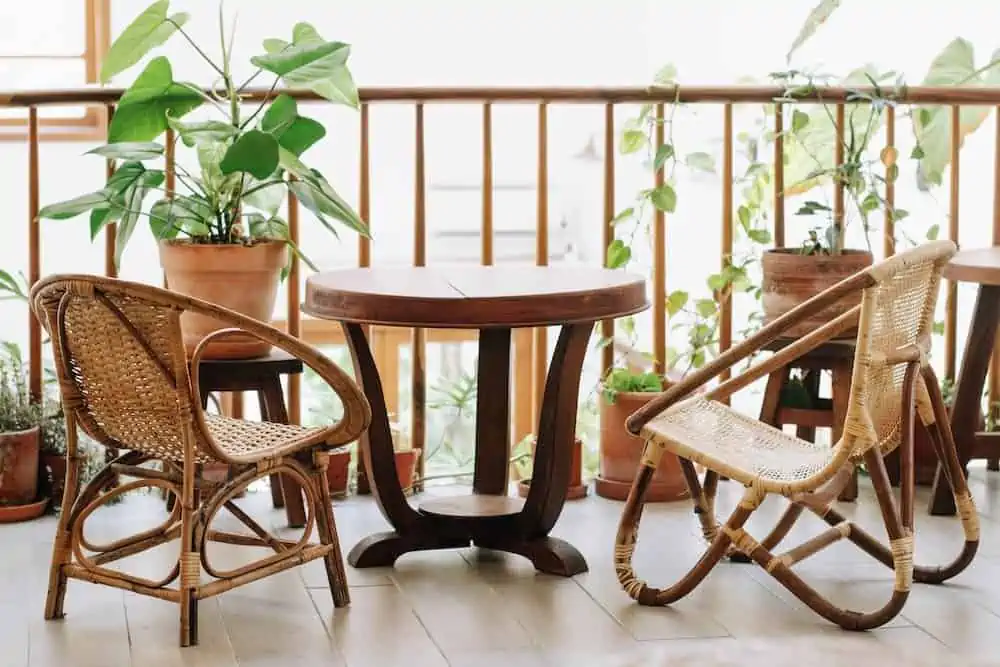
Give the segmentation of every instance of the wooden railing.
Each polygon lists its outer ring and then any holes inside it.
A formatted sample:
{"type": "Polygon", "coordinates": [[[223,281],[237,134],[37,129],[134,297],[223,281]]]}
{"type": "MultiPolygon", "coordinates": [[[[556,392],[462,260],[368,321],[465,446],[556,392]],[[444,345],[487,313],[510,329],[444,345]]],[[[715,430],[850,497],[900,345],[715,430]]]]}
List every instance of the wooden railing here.
{"type": "MultiPolygon", "coordinates": [[[[481,264],[494,263],[492,107],[506,102],[537,106],[537,203],[535,260],[540,266],[548,262],[548,197],[549,193],[548,118],[551,104],[601,104],[604,109],[603,146],[603,241],[606,248],[615,234],[610,222],[615,215],[616,104],[654,103],[656,117],[663,121],[665,104],[723,104],[721,262],[733,254],[734,105],[771,103],[786,92],[774,86],[711,87],[685,86],[648,88],[375,88],[361,89],[358,211],[368,221],[371,208],[369,111],[372,104],[413,104],[415,149],[413,213],[414,237],[412,264],[425,265],[427,240],[424,113],[426,105],[465,103],[480,105],[482,112],[482,169],[481,264]]],[[[29,281],[40,278],[39,192],[38,109],[43,106],[65,104],[103,105],[110,120],[121,89],[83,89],[0,93],[0,107],[28,108],[29,281]]],[[[546,331],[525,332],[514,340],[516,358],[514,437],[531,432],[541,401],[548,356],[546,331]]],[[[963,105],[1000,107],[1000,88],[888,87],[879,89],[879,96],[892,98],[899,104],[950,105],[952,134],[956,137],[963,105]]],[[[652,353],[657,368],[662,370],[668,343],[666,257],[668,225],[662,210],[653,215],[652,298],[652,353]]],[[[407,336],[412,347],[412,411],[411,436],[414,446],[423,447],[425,398],[424,347],[428,341],[456,340],[456,333],[415,330],[407,336]]],[[[342,343],[339,328],[324,322],[299,320],[299,264],[295,259],[288,284],[288,312],[282,324],[292,334],[319,343],[342,343]]],[[[783,131],[789,103],[777,104],[774,119],[774,243],[785,244],[784,151],[783,131]]],[[[797,93],[795,104],[825,103],[837,105],[837,165],[843,161],[844,104],[855,103],[857,93],[877,91],[854,88],[818,87],[797,93]]],[[[387,387],[396,387],[398,351],[407,339],[388,330],[370,331],[387,387]]],[[[947,285],[945,328],[945,376],[955,377],[957,350],[957,292],[955,284],[947,285]]],[[[959,242],[960,144],[952,141],[948,237],[959,242]]],[[[38,393],[41,387],[41,337],[37,322],[30,322],[30,351],[31,391],[38,393]]],[[[993,244],[1000,244],[1000,112],[997,116],[996,174],[993,205],[993,244]]],[[[720,304],[720,347],[726,350],[732,343],[733,329],[732,304],[726,299],[720,304]]],[[[289,413],[297,421],[301,403],[298,377],[289,386],[289,413]]],[[[106,274],[115,274],[113,256],[115,228],[106,228],[106,274]]],[[[293,240],[298,238],[299,206],[293,197],[288,201],[288,220],[293,240]]],[[[897,111],[891,106],[887,110],[886,145],[895,146],[897,111]]],[[[369,240],[358,240],[358,264],[367,267],[372,262],[369,240]]],[[[174,189],[172,138],[168,136],[166,190],[174,189]]],[[[833,218],[844,219],[843,185],[835,186],[833,218]]],[[[886,214],[884,253],[894,253],[893,220],[886,214]]],[[[1000,366],[995,358],[991,376],[991,395],[1000,397],[1000,366]]],[[[300,101],[322,101],[309,91],[286,91],[300,101]]],[[[885,194],[889,209],[895,205],[895,187],[889,178],[885,194]]],[[[606,346],[601,356],[605,370],[612,364],[613,346],[606,346]]],[[[268,91],[252,90],[242,96],[248,101],[263,100],[268,91]]],[[[601,324],[604,335],[610,337],[614,329],[612,321],[601,324]]],[[[654,138],[659,146],[664,142],[662,121],[654,138]]],[[[390,411],[397,405],[398,396],[387,396],[390,411]]],[[[651,186],[663,183],[661,172],[651,186]]]]}

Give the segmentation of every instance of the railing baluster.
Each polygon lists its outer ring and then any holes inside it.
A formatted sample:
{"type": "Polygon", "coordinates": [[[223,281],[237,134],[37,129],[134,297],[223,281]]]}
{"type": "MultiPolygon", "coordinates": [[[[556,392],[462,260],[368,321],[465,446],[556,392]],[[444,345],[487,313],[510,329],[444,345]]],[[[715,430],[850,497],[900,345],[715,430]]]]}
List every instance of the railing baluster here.
{"type": "MultiPolygon", "coordinates": [[[[951,109],[951,157],[949,213],[949,238],[957,244],[959,239],[960,150],[960,106],[954,105],[951,109]]],[[[953,281],[946,281],[947,288],[946,297],[945,330],[945,379],[956,380],[957,354],[957,283],[953,281]]]]}
{"type": "MultiPolygon", "coordinates": [[[[370,227],[370,171],[369,106],[366,102],[360,106],[360,149],[359,172],[359,215],[370,227]]],[[[371,244],[369,239],[363,236],[358,236],[358,263],[360,267],[369,267],[371,263],[371,244]]]]}
{"type": "MultiPolygon", "coordinates": [[[[109,223],[104,227],[105,251],[105,275],[111,277],[116,277],[118,273],[114,259],[117,233],[117,223],[109,223]]],[[[112,158],[106,161],[106,177],[109,178],[114,174],[115,168],[115,162],[112,158]]],[[[107,113],[107,125],[109,128],[115,111],[115,106],[111,104],[106,105],[107,113]]]]}
{"type": "MultiPolygon", "coordinates": [[[[615,216],[615,138],[614,103],[606,103],[605,108],[604,149],[604,207],[602,225],[602,252],[606,252],[614,237],[614,230],[611,222],[615,216]]],[[[602,376],[609,371],[614,362],[614,349],[613,340],[615,325],[614,320],[604,320],[601,324],[601,333],[604,344],[601,354],[602,364],[602,376]]],[[[602,259],[602,264],[606,265],[606,257],[602,259]]]]}
{"type": "MultiPolygon", "coordinates": [[[[992,245],[1000,247],[1000,105],[995,110],[995,152],[993,213],[992,245]]],[[[991,413],[995,418],[998,412],[997,404],[1000,399],[1000,348],[995,346],[991,362],[989,388],[989,404],[991,413]]],[[[991,470],[1000,469],[996,460],[992,459],[989,463],[991,470]]]]}
{"type": "MultiPolygon", "coordinates": [[[[733,247],[733,186],[734,176],[733,153],[733,104],[724,104],[724,121],[722,165],[723,196],[722,207],[721,254],[721,268],[725,268],[732,261],[733,247]]],[[[733,310],[732,298],[733,292],[731,288],[727,288],[728,294],[720,295],[719,348],[721,354],[732,346],[733,310]]],[[[728,369],[721,375],[722,382],[729,378],[730,373],[728,369]]]]}
{"type": "Polygon", "coordinates": [[[775,103],[775,110],[774,133],[775,131],[774,152],[774,246],[780,248],[785,246],[785,211],[784,188],[784,105],[780,103],[775,103]]]}
{"type": "MultiPolygon", "coordinates": [[[[287,279],[288,300],[287,307],[287,331],[290,336],[299,337],[301,332],[300,309],[300,263],[298,257],[293,254],[290,260],[290,269],[287,279]]],[[[301,374],[291,374],[288,378],[287,392],[289,421],[293,424],[301,424],[301,374]]],[[[299,244],[299,219],[300,209],[298,199],[289,191],[288,198],[288,230],[290,239],[295,243],[299,244]]]]}
{"type": "Polygon", "coordinates": [[[482,114],[482,215],[481,240],[481,264],[486,265],[492,265],[494,253],[493,198],[492,118],[492,105],[487,101],[483,105],[482,114]]]}
{"type": "MultiPolygon", "coordinates": [[[[536,265],[547,266],[549,258],[548,182],[548,151],[547,104],[543,101],[538,108],[537,185],[536,244],[536,265]]],[[[533,358],[532,410],[532,423],[536,423],[539,417],[546,378],[548,359],[548,330],[545,326],[534,329],[533,358]]]]}
{"type": "MultiPolygon", "coordinates": [[[[895,179],[890,177],[894,171],[898,176],[898,155],[897,159],[889,160],[890,164],[886,166],[886,175],[885,202],[883,251],[886,258],[896,253],[894,216],[895,208],[895,179]]],[[[886,148],[890,153],[896,150],[895,145],[895,108],[891,105],[886,108],[886,148]]]]}
{"type": "MultiPolygon", "coordinates": [[[[424,329],[414,328],[412,332],[411,343],[411,443],[414,448],[420,448],[423,453],[419,458],[416,475],[418,479],[424,476],[426,450],[424,446],[425,434],[425,346],[426,338],[424,329]]],[[[413,264],[418,267],[426,265],[426,215],[425,192],[424,103],[417,103],[415,110],[415,191],[413,264]]],[[[416,490],[422,490],[423,485],[419,484],[416,490]]]]}
{"type": "MultiPolygon", "coordinates": [[[[653,294],[652,298],[653,316],[653,344],[654,372],[663,374],[667,372],[666,361],[667,338],[666,331],[666,285],[667,277],[666,254],[666,230],[665,215],[663,211],[654,207],[654,214],[652,235],[653,243],[653,294]]],[[[655,132],[655,146],[657,150],[665,143],[665,106],[661,103],[655,106],[656,127],[655,132]]],[[[654,183],[657,188],[665,183],[664,167],[655,171],[654,183]]]]}
{"type": "MultiPolygon", "coordinates": [[[[33,286],[40,278],[40,227],[38,217],[40,206],[39,124],[37,107],[32,105],[29,109],[29,129],[28,140],[29,144],[28,165],[29,176],[28,189],[28,249],[29,257],[28,278],[29,286],[33,286]]],[[[39,401],[42,396],[42,376],[41,333],[39,321],[29,312],[29,390],[32,400],[39,401]]]]}
{"type": "Polygon", "coordinates": [[[835,115],[835,131],[836,135],[834,165],[838,175],[834,181],[833,221],[838,234],[838,244],[842,250],[845,242],[844,235],[845,207],[844,202],[845,184],[840,176],[840,171],[845,159],[845,108],[844,104],[837,104],[835,115]]]}

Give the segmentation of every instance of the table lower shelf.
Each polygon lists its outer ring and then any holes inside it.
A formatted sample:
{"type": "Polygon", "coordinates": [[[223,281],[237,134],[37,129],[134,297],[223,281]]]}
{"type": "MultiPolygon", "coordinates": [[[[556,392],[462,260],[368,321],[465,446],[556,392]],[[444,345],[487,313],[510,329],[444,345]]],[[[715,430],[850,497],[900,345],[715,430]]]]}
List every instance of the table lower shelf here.
{"type": "Polygon", "coordinates": [[[425,500],[419,504],[419,510],[423,515],[453,518],[487,518],[519,515],[524,505],[524,499],[517,497],[477,494],[438,497],[425,500]]]}

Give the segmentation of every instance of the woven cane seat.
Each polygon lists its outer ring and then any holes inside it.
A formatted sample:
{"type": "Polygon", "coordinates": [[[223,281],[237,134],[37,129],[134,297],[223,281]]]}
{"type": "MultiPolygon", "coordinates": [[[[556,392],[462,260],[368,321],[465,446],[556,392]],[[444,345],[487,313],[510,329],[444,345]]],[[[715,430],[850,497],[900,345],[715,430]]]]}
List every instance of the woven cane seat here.
{"type": "Polygon", "coordinates": [[[750,484],[757,479],[778,483],[795,482],[808,479],[827,466],[836,450],[827,445],[819,445],[794,437],[718,402],[698,397],[676,404],[649,422],[643,430],[643,436],[660,444],[667,450],[745,484],[750,484]]]}
{"type": "Polygon", "coordinates": [[[287,445],[292,442],[301,442],[315,438],[321,441],[323,433],[328,429],[321,427],[306,427],[268,422],[256,422],[205,414],[208,430],[215,444],[228,455],[236,457],[250,456],[264,458],[273,455],[274,451],[287,445]]]}

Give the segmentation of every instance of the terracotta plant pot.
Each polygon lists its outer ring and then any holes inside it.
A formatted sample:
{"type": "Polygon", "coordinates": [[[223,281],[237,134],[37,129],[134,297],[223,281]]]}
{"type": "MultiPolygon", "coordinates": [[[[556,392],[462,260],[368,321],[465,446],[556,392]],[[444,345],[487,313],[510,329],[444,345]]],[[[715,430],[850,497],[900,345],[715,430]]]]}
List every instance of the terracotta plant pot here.
{"type": "MultiPolygon", "coordinates": [[[[204,244],[173,240],[159,242],[160,258],[169,289],[222,306],[263,322],[269,322],[272,316],[280,274],[287,261],[287,247],[283,242],[271,241],[257,243],[252,246],[204,244]]],[[[251,337],[235,336],[211,343],[205,351],[204,359],[241,359],[265,356],[272,346],[251,337]]],[[[205,335],[229,325],[212,318],[185,312],[181,317],[184,344],[189,356],[205,335]]]]}
{"type": "Polygon", "coordinates": [[[349,470],[351,459],[351,455],[350,451],[345,451],[341,452],[331,452],[327,472],[327,478],[331,496],[337,498],[341,498],[346,497],[348,493],[349,477],[349,470]]]}
{"type": "MultiPolygon", "coordinates": [[[[864,269],[874,263],[871,252],[855,250],[844,250],[842,255],[804,255],[796,248],[779,248],[765,251],[762,258],[762,303],[765,325],[824,290],[864,269]]],[[[800,337],[820,327],[860,303],[861,295],[858,293],[830,306],[788,330],[784,335],[789,338],[800,337]]],[[[842,333],[840,338],[852,338],[857,334],[854,330],[842,333]]]]}
{"type": "Polygon", "coordinates": [[[415,480],[416,466],[421,453],[421,449],[410,449],[408,450],[395,452],[395,463],[398,480],[405,494],[411,492],[415,480]]]}
{"type": "Polygon", "coordinates": [[[41,454],[41,472],[47,475],[50,491],[49,493],[53,506],[58,508],[61,504],[65,487],[66,473],[66,459],[64,454],[41,454]]]}
{"type": "Polygon", "coordinates": [[[37,426],[27,430],[18,432],[0,433],[0,506],[24,505],[35,502],[38,498],[38,489],[40,450],[39,428],[37,426]]]}
{"type": "MultiPolygon", "coordinates": [[[[579,438],[575,438],[573,446],[570,477],[566,499],[573,500],[584,498],[587,494],[587,487],[582,481],[582,455],[583,443],[579,438]]],[[[518,495],[521,497],[526,497],[530,489],[531,479],[518,480],[518,495]]],[[[533,439],[531,444],[532,456],[534,456],[535,441],[533,439]]]]}
{"type": "MultiPolygon", "coordinates": [[[[599,474],[595,482],[595,491],[600,496],[617,500],[626,500],[639,466],[644,443],[641,438],[631,435],[624,426],[627,417],[658,395],[657,393],[623,393],[617,393],[613,405],[601,398],[599,458],[599,474]]],[[[687,498],[689,494],[677,457],[668,452],[663,455],[646,494],[646,502],[674,501],[687,498]]]]}

